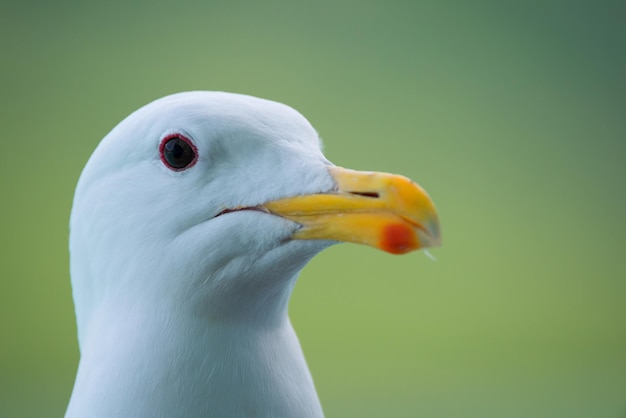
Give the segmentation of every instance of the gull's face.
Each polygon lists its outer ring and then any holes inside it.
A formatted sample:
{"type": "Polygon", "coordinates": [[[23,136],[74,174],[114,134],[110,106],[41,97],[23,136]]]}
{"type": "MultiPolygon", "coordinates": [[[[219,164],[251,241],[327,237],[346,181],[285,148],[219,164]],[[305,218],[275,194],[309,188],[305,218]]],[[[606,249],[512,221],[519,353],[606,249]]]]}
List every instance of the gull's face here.
{"type": "Polygon", "coordinates": [[[76,300],[81,293],[94,302],[94,294],[109,289],[114,298],[124,298],[114,282],[124,282],[124,288],[163,299],[163,293],[178,296],[178,300],[200,300],[202,306],[212,306],[212,315],[233,315],[233,306],[252,306],[251,299],[283,298],[281,290],[314,254],[337,240],[367,244],[396,254],[438,244],[439,236],[437,216],[431,201],[423,190],[404,177],[378,173],[361,173],[332,166],[321,153],[317,133],[299,113],[284,105],[250,97],[219,93],[180,93],[154,102],[131,115],[111,132],[95,151],[81,177],[75,198],[71,223],[72,276],[76,300]]]}

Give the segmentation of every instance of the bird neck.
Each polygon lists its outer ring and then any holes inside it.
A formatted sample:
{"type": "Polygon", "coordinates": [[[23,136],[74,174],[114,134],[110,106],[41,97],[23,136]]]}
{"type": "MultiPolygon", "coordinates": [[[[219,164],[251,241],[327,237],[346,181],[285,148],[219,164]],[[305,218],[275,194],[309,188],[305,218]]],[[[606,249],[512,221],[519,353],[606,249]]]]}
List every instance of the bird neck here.
{"type": "Polygon", "coordinates": [[[212,322],[200,316],[193,316],[180,312],[144,314],[148,311],[139,307],[130,311],[116,310],[109,307],[103,315],[96,311],[88,327],[94,331],[86,335],[81,345],[82,354],[74,389],[66,417],[128,416],[139,417],[168,416],[194,417],[199,416],[232,416],[317,417],[323,416],[319,401],[296,335],[285,312],[282,319],[271,324],[212,322]]]}

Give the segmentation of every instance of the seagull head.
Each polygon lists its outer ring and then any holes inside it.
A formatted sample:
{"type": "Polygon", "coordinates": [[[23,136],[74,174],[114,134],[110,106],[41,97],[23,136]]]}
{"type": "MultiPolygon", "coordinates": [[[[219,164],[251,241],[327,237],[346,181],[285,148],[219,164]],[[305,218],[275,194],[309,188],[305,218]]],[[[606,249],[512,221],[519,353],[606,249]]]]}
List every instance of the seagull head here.
{"type": "Polygon", "coordinates": [[[250,321],[270,323],[286,316],[287,303],[298,272],[312,256],[333,243],[347,241],[370,245],[395,254],[439,244],[438,220],[432,201],[420,187],[404,177],[381,173],[352,171],[334,166],[322,155],[318,133],[302,115],[286,105],[249,96],[215,92],[186,92],[156,100],[128,116],[102,140],[83,171],[75,194],[70,227],[71,270],[81,346],[88,335],[89,323],[100,309],[159,313],[185,311],[217,322],[250,321]]]}
{"type": "Polygon", "coordinates": [[[238,416],[319,417],[323,414],[306,363],[287,314],[288,301],[299,272],[313,255],[334,243],[343,241],[364,244],[395,254],[438,245],[440,238],[436,209],[425,191],[406,177],[383,173],[354,171],[332,165],[321,152],[319,136],[306,119],[288,106],[243,95],[212,92],[188,92],[165,97],[149,104],[127,117],[102,140],[82,172],[75,194],[70,223],[70,263],[81,357],[74,389],[66,417],[238,416]]]}

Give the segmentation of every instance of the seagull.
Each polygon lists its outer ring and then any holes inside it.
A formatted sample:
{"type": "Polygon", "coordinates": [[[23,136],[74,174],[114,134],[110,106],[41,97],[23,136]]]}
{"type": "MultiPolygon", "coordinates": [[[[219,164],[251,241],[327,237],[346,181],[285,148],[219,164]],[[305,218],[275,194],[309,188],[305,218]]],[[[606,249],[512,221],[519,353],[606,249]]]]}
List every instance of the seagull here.
{"type": "Polygon", "coordinates": [[[100,142],[82,172],[75,193],[70,221],[70,268],[81,356],[66,418],[131,417],[323,417],[323,411],[297,337],[288,317],[288,302],[300,271],[315,254],[338,242],[358,242],[396,255],[441,244],[438,217],[432,201],[422,188],[404,176],[383,173],[355,171],[335,166],[322,154],[318,133],[299,112],[283,104],[250,96],[221,92],[195,91],[169,95],[144,106],[123,120],[100,142]]]}

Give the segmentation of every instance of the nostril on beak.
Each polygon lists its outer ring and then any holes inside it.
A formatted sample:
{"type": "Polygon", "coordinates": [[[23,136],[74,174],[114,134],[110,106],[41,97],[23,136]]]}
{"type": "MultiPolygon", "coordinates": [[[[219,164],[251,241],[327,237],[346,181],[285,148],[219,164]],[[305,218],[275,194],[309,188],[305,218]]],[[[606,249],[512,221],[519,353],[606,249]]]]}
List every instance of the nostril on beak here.
{"type": "Polygon", "coordinates": [[[380,198],[379,193],[375,192],[359,192],[351,191],[347,193],[351,194],[365,197],[372,198],[380,198]]]}

